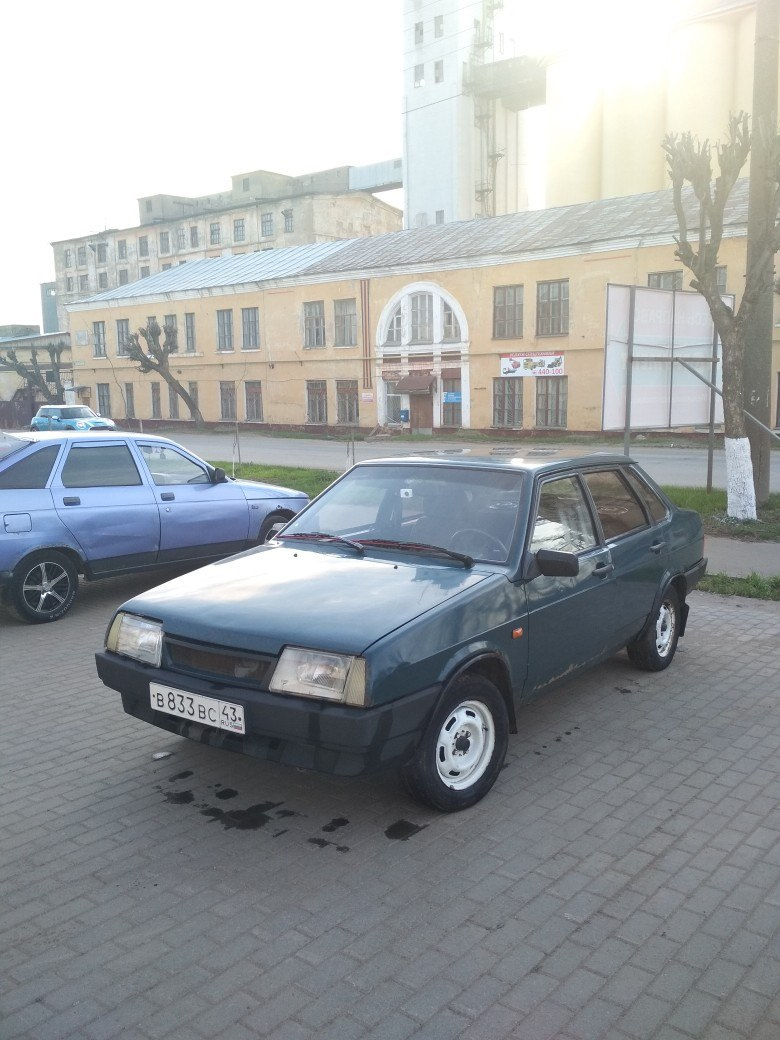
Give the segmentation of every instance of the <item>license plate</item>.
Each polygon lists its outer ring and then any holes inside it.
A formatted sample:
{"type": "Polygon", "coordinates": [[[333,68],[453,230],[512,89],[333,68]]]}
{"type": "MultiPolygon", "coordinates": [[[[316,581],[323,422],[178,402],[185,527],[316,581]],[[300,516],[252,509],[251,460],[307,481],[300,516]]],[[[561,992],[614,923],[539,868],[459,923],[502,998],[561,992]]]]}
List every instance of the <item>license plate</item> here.
{"type": "Polygon", "coordinates": [[[245,734],[244,710],[243,706],[153,683],[150,683],[150,702],[153,709],[174,716],[238,734],[245,734]]]}

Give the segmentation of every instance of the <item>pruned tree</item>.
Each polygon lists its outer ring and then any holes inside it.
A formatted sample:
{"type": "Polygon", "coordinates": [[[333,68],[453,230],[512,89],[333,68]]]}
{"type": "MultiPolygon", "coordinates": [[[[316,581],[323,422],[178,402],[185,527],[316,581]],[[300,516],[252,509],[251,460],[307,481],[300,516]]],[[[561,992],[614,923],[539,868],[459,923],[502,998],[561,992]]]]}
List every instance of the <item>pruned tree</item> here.
{"type": "Polygon", "coordinates": [[[750,448],[745,425],[743,372],[747,330],[760,298],[773,280],[773,256],[780,247],[780,229],[776,220],[780,203],[780,150],[777,134],[772,145],[773,211],[751,244],[746,267],[743,291],[738,307],[734,309],[722,299],[717,283],[718,256],[722,241],[729,198],[751,151],[749,116],[740,112],[730,118],[725,142],[715,145],[719,174],[713,179],[710,141],[700,142],[689,133],[666,135],[663,145],[672,186],[678,229],[676,255],[694,276],[690,285],[706,299],[716,331],[722,343],[723,359],[722,383],[727,481],[727,514],[736,519],[756,519],[756,504],[750,448]],[[694,199],[683,189],[690,184],[694,199]]]}
{"type": "Polygon", "coordinates": [[[170,366],[170,356],[178,351],[178,331],[175,325],[166,323],[162,328],[155,319],[151,319],[148,324],[129,336],[125,352],[138,366],[141,373],[153,372],[159,375],[187,405],[191,417],[199,427],[204,425],[204,420],[196,402],[172,372],[170,366]],[[141,339],[147,346],[142,346],[141,339]]]}
{"type": "Polygon", "coordinates": [[[65,388],[61,379],[64,368],[70,369],[70,365],[65,365],[62,360],[63,353],[69,348],[67,344],[61,341],[41,348],[48,356],[50,362],[42,367],[39,361],[39,348],[32,347],[27,360],[20,357],[16,348],[9,348],[0,353],[0,370],[16,372],[29,388],[38,393],[49,404],[63,403],[65,388]]]}

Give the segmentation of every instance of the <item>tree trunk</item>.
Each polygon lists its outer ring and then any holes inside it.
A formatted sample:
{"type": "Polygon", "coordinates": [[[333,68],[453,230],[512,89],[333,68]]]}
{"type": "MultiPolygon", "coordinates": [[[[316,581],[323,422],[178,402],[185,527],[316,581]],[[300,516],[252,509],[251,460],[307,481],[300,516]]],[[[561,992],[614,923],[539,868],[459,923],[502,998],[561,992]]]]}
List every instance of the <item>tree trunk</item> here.
{"type": "Polygon", "coordinates": [[[743,409],[743,366],[744,340],[735,326],[722,338],[723,374],[722,382],[724,415],[727,498],[727,516],[741,520],[757,520],[756,502],[750,446],[746,433],[743,409]]]}

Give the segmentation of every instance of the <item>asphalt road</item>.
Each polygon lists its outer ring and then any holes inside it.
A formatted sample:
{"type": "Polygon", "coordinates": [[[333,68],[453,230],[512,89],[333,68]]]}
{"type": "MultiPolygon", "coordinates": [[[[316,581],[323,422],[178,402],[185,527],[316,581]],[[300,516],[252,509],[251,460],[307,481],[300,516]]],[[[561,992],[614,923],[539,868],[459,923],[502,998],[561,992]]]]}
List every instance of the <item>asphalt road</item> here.
{"type": "MultiPolygon", "coordinates": [[[[322,438],[289,438],[241,432],[176,433],[172,437],[209,461],[238,461],[328,469],[342,471],[355,461],[413,452],[477,450],[481,445],[458,441],[406,441],[399,439],[354,442],[351,446],[345,442],[322,438]]],[[[679,447],[670,442],[669,447],[632,445],[631,454],[655,480],[662,484],[693,487],[706,486],[708,455],[706,447],[679,447]]],[[[715,450],[713,462],[713,486],[720,488],[726,487],[724,450],[715,450]]],[[[780,491],[780,452],[775,451],[771,461],[771,491],[780,491]]],[[[544,455],[554,448],[553,444],[530,441],[521,446],[530,454],[544,455]]],[[[622,452],[622,445],[614,443],[588,446],[587,450],[622,452]]],[[[490,447],[505,444],[517,445],[517,441],[490,442],[490,447]]],[[[569,445],[573,450],[582,451],[587,449],[580,445],[569,445]]]]}

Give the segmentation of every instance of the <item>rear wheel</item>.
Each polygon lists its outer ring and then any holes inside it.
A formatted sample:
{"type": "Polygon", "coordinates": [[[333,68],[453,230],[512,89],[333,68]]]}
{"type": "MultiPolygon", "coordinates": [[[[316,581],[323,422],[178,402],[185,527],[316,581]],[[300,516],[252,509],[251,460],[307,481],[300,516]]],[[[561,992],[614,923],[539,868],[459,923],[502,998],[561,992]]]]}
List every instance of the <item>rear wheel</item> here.
{"type": "Polygon", "coordinates": [[[453,812],[464,809],[478,802],[492,787],[502,767],[508,743],[508,719],[506,707],[500,692],[491,682],[480,676],[464,676],[454,683],[437,709],[413,758],[402,770],[402,778],[411,795],[418,801],[440,811],[453,812]]]}
{"type": "Polygon", "coordinates": [[[10,585],[11,603],[22,620],[33,623],[43,623],[57,620],[69,611],[75,600],[78,589],[78,576],[76,568],[68,557],[56,551],[42,551],[25,558],[15,569],[10,585]]]}
{"type": "Polygon", "coordinates": [[[661,671],[668,667],[675,654],[679,637],[681,608],[679,596],[673,586],[669,586],[664,593],[654,619],[643,635],[627,646],[628,656],[632,663],[643,670],[652,671],[661,671]]]}

